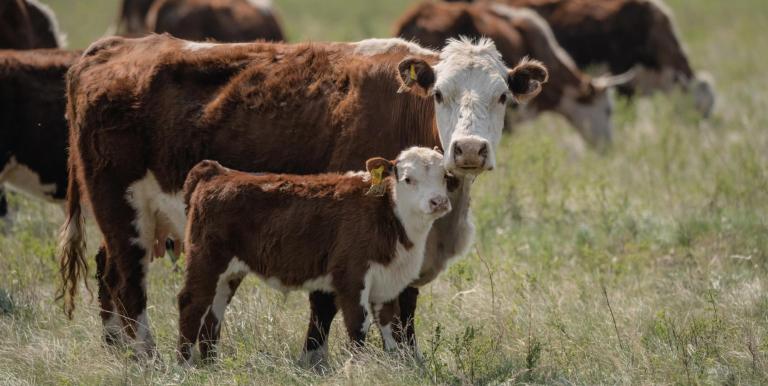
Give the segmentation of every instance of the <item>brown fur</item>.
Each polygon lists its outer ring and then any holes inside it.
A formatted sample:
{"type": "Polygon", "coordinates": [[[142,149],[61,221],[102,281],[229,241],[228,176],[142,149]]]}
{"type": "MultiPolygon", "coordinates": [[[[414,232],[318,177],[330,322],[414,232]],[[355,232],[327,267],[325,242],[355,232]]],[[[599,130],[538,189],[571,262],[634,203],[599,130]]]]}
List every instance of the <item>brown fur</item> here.
{"type": "Polygon", "coordinates": [[[668,14],[653,1],[641,0],[498,0],[503,3],[515,6],[532,8],[548,21],[561,45],[567,50],[580,66],[587,66],[591,64],[607,64],[612,74],[620,74],[639,64],[652,69],[672,68],[681,75],[680,81],[690,80],[694,74],[671,19],[668,14]]]}
{"type": "MultiPolygon", "coordinates": [[[[190,359],[190,346],[196,342],[200,330],[209,332],[207,346],[216,342],[220,320],[214,318],[202,328],[199,323],[213,300],[218,279],[234,257],[246,263],[251,271],[264,278],[277,278],[285,287],[299,287],[307,281],[330,274],[332,286],[343,311],[350,338],[359,343],[363,338],[360,294],[364,286],[364,278],[370,263],[388,265],[395,256],[395,243],[409,244],[403,226],[395,215],[391,187],[383,197],[365,195],[371,183],[359,175],[324,174],[307,176],[266,174],[256,175],[226,169],[213,161],[203,161],[192,169],[185,184],[184,195],[189,198],[189,218],[185,240],[187,263],[187,281],[180,293],[180,351],[184,360],[190,359]]],[[[385,184],[392,185],[392,178],[385,178],[385,184]]],[[[203,348],[204,353],[211,355],[211,351],[203,348]]]]}
{"type": "Polygon", "coordinates": [[[180,38],[197,41],[212,40],[223,42],[243,42],[259,40],[274,41],[283,41],[285,37],[278,17],[273,9],[261,9],[245,0],[124,0],[118,25],[118,33],[125,36],[135,37],[151,33],[169,33],[180,38]]]}
{"type": "MultiPolygon", "coordinates": [[[[146,250],[130,241],[138,235],[132,222],[136,213],[125,199],[126,188],[152,171],[164,193],[179,192],[189,170],[202,159],[214,159],[229,167],[245,171],[303,174],[357,169],[371,154],[393,158],[403,149],[416,145],[430,147],[441,146],[434,121],[434,101],[420,91],[397,93],[403,84],[397,69],[398,63],[414,54],[400,48],[373,56],[353,55],[351,45],[342,43],[296,44],[258,43],[216,46],[192,52],[184,49],[187,42],[164,35],[151,35],[141,39],[105,38],[93,44],[68,74],[68,114],[70,118],[70,165],[85,198],[92,204],[95,218],[105,238],[108,270],[122,276],[112,291],[123,315],[135,319],[147,306],[141,266],[146,250]]],[[[529,74],[523,65],[509,75],[526,85],[524,93],[530,90],[529,74]]],[[[64,288],[76,286],[79,275],[65,277],[64,288]]],[[[434,64],[438,57],[424,54],[419,60],[434,64]]]]}

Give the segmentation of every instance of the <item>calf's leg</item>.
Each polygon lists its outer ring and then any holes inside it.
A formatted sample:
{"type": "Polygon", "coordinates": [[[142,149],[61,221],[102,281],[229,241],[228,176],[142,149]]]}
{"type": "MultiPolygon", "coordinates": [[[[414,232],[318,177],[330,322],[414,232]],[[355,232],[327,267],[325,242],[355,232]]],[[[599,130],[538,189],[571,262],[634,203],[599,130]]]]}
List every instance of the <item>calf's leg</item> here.
{"type": "Polygon", "coordinates": [[[400,312],[398,299],[395,299],[387,303],[379,304],[375,304],[371,307],[374,311],[376,320],[380,330],[384,350],[389,351],[395,350],[398,345],[402,343],[401,339],[402,335],[395,333],[397,327],[400,312]]]}
{"type": "Polygon", "coordinates": [[[320,365],[324,365],[327,359],[327,352],[328,348],[327,341],[331,326],[333,320],[338,311],[336,304],[336,299],[335,294],[318,291],[314,291],[309,294],[309,299],[311,311],[309,324],[305,343],[301,357],[299,361],[302,366],[306,368],[310,368],[320,365]]]}
{"type": "Polygon", "coordinates": [[[396,341],[406,344],[409,348],[413,350],[416,355],[419,355],[418,350],[414,325],[416,308],[419,289],[415,287],[406,287],[400,295],[398,299],[399,311],[399,317],[397,323],[395,323],[395,331],[396,341]]]}
{"type": "Polygon", "coordinates": [[[367,298],[363,299],[360,292],[353,293],[336,293],[338,305],[342,312],[346,329],[352,345],[353,350],[357,350],[364,345],[366,336],[371,323],[372,313],[370,310],[370,304],[367,298]]]}

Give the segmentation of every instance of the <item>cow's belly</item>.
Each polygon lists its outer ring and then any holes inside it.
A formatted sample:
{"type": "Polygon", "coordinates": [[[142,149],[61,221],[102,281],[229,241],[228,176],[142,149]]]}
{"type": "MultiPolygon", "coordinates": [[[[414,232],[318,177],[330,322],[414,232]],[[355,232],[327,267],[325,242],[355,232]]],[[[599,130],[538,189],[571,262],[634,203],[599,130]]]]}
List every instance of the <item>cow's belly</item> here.
{"type": "Polygon", "coordinates": [[[15,158],[11,158],[3,167],[0,173],[0,182],[10,190],[40,199],[60,203],[64,200],[56,200],[53,197],[58,188],[55,183],[46,184],[42,182],[39,174],[25,165],[17,162],[15,158]]]}

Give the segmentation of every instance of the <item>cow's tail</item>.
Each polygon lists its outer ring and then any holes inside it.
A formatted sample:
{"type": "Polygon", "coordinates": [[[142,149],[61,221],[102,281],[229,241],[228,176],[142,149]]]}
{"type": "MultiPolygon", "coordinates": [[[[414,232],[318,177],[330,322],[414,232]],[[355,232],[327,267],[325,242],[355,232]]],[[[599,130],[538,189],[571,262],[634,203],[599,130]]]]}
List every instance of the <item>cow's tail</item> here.
{"type": "Polygon", "coordinates": [[[226,172],[228,169],[224,167],[216,161],[208,160],[203,160],[196,165],[189,171],[183,187],[183,191],[185,207],[189,208],[189,204],[193,193],[200,182],[204,182],[209,180],[216,176],[226,172]]]}
{"type": "MultiPolygon", "coordinates": [[[[67,213],[66,220],[61,229],[59,239],[60,272],[61,284],[57,294],[57,300],[63,299],[65,313],[71,320],[75,307],[74,301],[77,293],[78,284],[81,278],[87,277],[88,268],[85,257],[86,245],[85,222],[84,215],[81,208],[81,195],[79,183],[76,174],[75,165],[71,164],[69,169],[67,199],[66,207],[67,213]]],[[[90,291],[87,281],[85,281],[86,288],[90,291]]]]}

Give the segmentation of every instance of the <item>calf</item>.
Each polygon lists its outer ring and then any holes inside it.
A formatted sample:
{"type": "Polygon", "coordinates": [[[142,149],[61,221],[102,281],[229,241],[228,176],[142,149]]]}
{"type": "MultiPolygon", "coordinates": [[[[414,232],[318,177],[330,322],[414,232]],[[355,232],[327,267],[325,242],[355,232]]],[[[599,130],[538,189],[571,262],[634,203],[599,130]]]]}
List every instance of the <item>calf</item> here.
{"type": "Polygon", "coordinates": [[[658,90],[667,91],[678,85],[693,96],[696,107],[705,117],[711,115],[716,99],[710,75],[703,73],[695,74],[678,36],[671,12],[661,0],[498,0],[509,5],[532,8],[549,22],[558,40],[580,66],[597,65],[606,65],[612,73],[619,74],[636,66],[637,74],[633,81],[621,91],[630,94],[636,92],[643,94],[658,90]]]}
{"type": "MultiPolygon", "coordinates": [[[[448,39],[461,36],[474,37],[487,36],[493,40],[507,63],[516,63],[527,56],[540,61],[549,69],[550,80],[539,96],[524,108],[514,105],[510,105],[518,114],[509,114],[517,120],[530,118],[541,112],[551,111],[561,114],[571,123],[588,143],[598,148],[610,143],[612,135],[612,101],[608,93],[608,88],[630,80],[629,74],[592,78],[581,71],[557,42],[546,21],[530,10],[510,7],[501,4],[481,3],[474,4],[458,3],[439,3],[427,1],[415,6],[404,14],[396,24],[395,35],[413,40],[423,45],[435,48],[442,48],[448,39]]],[[[507,119],[507,126],[511,126],[514,120],[507,119]]]]}
{"type": "Polygon", "coordinates": [[[279,290],[300,289],[335,293],[349,337],[355,345],[363,344],[372,316],[386,330],[392,321],[373,314],[395,299],[405,287],[418,278],[423,261],[427,237],[434,221],[451,210],[451,205],[447,195],[447,175],[442,165],[442,153],[426,148],[412,147],[400,153],[394,162],[379,157],[366,161],[367,173],[323,174],[306,176],[269,174],[255,175],[226,169],[214,161],[202,161],[191,169],[183,187],[189,220],[185,232],[187,264],[185,284],[178,297],[180,317],[179,355],[182,360],[190,360],[194,344],[199,340],[201,356],[207,359],[216,354],[211,349],[217,340],[226,307],[244,276],[251,271],[279,290]]]}

